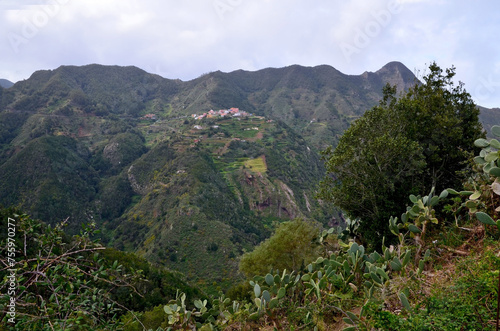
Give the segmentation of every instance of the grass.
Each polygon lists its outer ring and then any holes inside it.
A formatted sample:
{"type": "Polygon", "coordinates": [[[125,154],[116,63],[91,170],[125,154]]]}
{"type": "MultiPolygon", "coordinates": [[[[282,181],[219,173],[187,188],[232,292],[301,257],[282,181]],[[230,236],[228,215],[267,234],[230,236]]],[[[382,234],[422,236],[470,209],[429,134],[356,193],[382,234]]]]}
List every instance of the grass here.
{"type": "Polygon", "coordinates": [[[228,163],[222,162],[217,162],[216,165],[219,165],[220,169],[222,169],[221,173],[222,172],[224,174],[230,173],[238,169],[244,165],[249,159],[247,158],[239,158],[239,159],[233,162],[228,163]]]}
{"type": "Polygon", "coordinates": [[[254,172],[258,172],[263,173],[267,171],[267,167],[264,161],[262,156],[257,158],[251,159],[249,159],[244,162],[245,167],[249,168],[250,170],[254,172]]]}
{"type": "Polygon", "coordinates": [[[265,122],[262,120],[249,119],[245,118],[240,120],[235,119],[219,121],[218,125],[229,133],[233,137],[242,139],[246,139],[255,138],[255,137],[261,129],[261,125],[265,122]],[[254,126],[260,129],[258,130],[253,130],[254,126]]]}
{"type": "MultiPolygon", "coordinates": [[[[498,277],[500,266],[500,257],[496,255],[500,248],[499,242],[486,238],[477,239],[472,237],[463,238],[463,244],[467,243],[467,256],[454,256],[449,252],[443,252],[435,255],[434,259],[429,263],[434,266],[433,270],[425,272],[425,280],[408,279],[407,285],[421,289],[413,291],[413,312],[403,311],[399,314],[386,310],[382,306],[372,305],[368,314],[375,328],[383,330],[494,330],[497,304],[498,277]]],[[[441,248],[447,245],[439,244],[441,248]]]]}
{"type": "Polygon", "coordinates": [[[224,174],[231,173],[239,168],[244,167],[254,172],[258,172],[263,173],[267,172],[267,167],[265,162],[262,156],[257,158],[252,159],[246,158],[238,158],[236,161],[227,163],[214,157],[214,162],[218,169],[224,174]]]}

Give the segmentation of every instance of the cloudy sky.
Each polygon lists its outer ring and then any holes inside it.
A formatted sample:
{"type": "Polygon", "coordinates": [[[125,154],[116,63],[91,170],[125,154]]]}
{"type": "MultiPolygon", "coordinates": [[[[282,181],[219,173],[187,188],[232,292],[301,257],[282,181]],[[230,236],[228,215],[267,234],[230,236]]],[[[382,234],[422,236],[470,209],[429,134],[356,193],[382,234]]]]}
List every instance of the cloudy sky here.
{"type": "Polygon", "coordinates": [[[0,77],[14,81],[26,79],[36,70],[57,68],[61,65],[83,65],[93,63],[112,65],[133,65],[167,78],[189,80],[211,71],[256,70],[268,67],[280,67],[296,64],[307,66],[327,64],[347,74],[360,74],[366,71],[375,71],[390,61],[400,61],[419,76],[423,75],[430,62],[435,61],[443,68],[455,66],[458,80],[465,82],[465,87],[479,105],[490,107],[500,107],[500,3],[496,0],[471,1],[465,0],[182,0],[0,0],[0,48],[1,52],[0,77]]]}

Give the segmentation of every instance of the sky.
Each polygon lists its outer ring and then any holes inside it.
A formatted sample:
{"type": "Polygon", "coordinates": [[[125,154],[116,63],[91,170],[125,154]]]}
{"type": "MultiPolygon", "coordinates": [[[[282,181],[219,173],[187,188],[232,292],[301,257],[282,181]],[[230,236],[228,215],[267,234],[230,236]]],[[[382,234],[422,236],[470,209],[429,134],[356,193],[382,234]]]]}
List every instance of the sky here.
{"type": "Polygon", "coordinates": [[[425,76],[428,65],[434,61],[442,68],[456,67],[456,82],[461,81],[477,105],[500,108],[500,2],[494,0],[213,0],[0,0],[0,77],[14,82],[28,78],[37,70],[54,69],[62,65],[83,65],[95,63],[107,65],[134,66],[170,79],[190,80],[212,71],[229,72],[240,69],[253,71],[269,67],[283,67],[295,64],[306,66],[329,65],[346,74],[359,75],[366,71],[376,71],[389,62],[400,61],[419,77],[425,76]]]}

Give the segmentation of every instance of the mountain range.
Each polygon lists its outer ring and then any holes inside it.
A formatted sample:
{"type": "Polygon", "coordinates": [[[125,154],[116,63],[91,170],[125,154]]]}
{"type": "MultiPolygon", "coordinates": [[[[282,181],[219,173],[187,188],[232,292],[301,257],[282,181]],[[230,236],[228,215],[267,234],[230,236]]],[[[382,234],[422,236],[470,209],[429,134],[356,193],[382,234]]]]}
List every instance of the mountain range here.
{"type": "MultiPolygon", "coordinates": [[[[96,222],[101,229],[103,242],[122,250],[135,252],[151,261],[182,272],[200,284],[226,287],[237,278],[238,257],[269,236],[276,224],[297,217],[311,219],[321,226],[330,226],[342,223],[342,215],[331,206],[315,198],[316,187],[325,173],[318,151],[335,144],[349,124],[381,100],[383,86],[388,83],[397,85],[399,92],[418,82],[412,72],[399,62],[391,62],[375,72],[366,72],[361,75],[345,75],[331,66],[270,68],[257,71],[212,72],[190,81],[170,80],[134,67],[92,65],[82,66],[63,66],[53,70],[36,71],[29,79],[18,82],[8,89],[0,88],[0,205],[15,205],[50,224],[68,219],[68,233],[76,233],[83,223],[96,222]]],[[[498,110],[481,109],[485,128],[498,122],[498,110]]]]}

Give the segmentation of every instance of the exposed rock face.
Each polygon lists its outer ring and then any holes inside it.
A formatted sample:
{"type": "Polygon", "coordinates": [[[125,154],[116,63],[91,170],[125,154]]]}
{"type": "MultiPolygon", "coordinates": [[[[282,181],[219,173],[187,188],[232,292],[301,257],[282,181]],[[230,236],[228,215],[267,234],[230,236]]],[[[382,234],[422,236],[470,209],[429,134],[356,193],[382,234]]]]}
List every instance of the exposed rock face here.
{"type": "MultiPolygon", "coordinates": [[[[251,173],[247,171],[242,171],[240,178],[241,189],[236,191],[238,196],[245,196],[246,200],[251,210],[260,212],[264,216],[275,216],[293,219],[300,216],[304,216],[297,203],[293,190],[283,182],[277,179],[270,179],[266,174],[256,173],[251,173]]],[[[239,203],[244,203],[241,198],[239,203]]]]}
{"type": "Polygon", "coordinates": [[[379,76],[381,80],[392,85],[396,85],[399,92],[406,90],[412,86],[416,82],[416,78],[412,72],[405,66],[399,62],[390,62],[380,69],[374,73],[379,76]]]}
{"type": "Polygon", "coordinates": [[[121,161],[121,157],[119,153],[118,152],[119,143],[115,142],[109,143],[111,144],[106,145],[103,151],[103,155],[113,166],[117,166],[119,165],[121,161]]]}
{"type": "Polygon", "coordinates": [[[132,188],[134,192],[141,195],[145,195],[149,190],[150,189],[149,186],[145,185],[144,186],[139,184],[135,177],[133,173],[133,171],[134,165],[130,166],[127,173],[128,175],[128,179],[132,188]]]}

